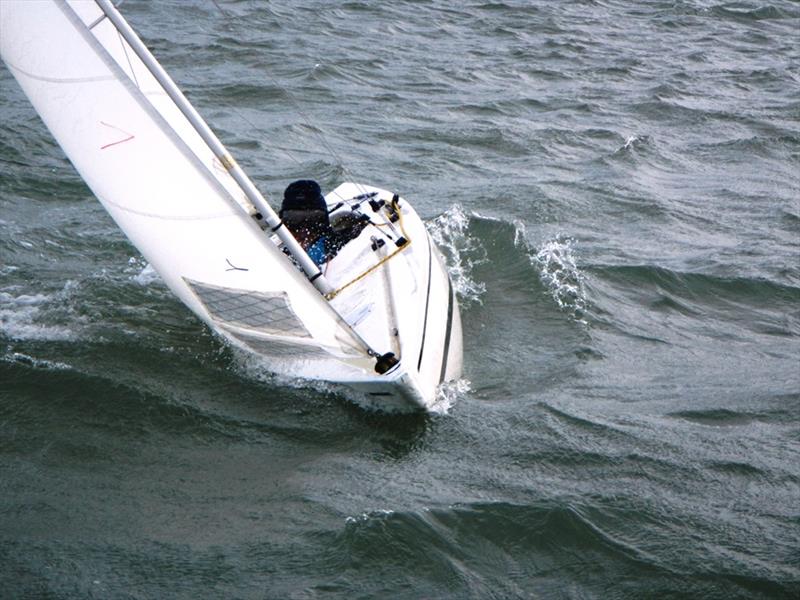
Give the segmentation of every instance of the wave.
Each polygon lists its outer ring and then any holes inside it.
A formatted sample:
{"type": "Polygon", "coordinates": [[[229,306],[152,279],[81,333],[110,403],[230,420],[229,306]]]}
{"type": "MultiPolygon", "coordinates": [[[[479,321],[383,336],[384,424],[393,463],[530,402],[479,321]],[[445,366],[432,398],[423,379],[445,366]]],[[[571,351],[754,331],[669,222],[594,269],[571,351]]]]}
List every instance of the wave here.
{"type": "Polygon", "coordinates": [[[756,8],[747,7],[735,3],[733,4],[724,4],[715,6],[710,9],[712,15],[723,19],[744,22],[768,20],[796,19],[800,14],[796,11],[785,11],[777,6],[771,5],[760,6],[756,8]]]}
{"type": "Polygon", "coordinates": [[[152,333],[157,325],[166,326],[178,332],[193,328],[196,323],[161,282],[155,271],[139,258],[131,256],[126,265],[113,271],[101,269],[93,273],[84,273],[83,279],[55,279],[48,284],[24,280],[27,269],[11,269],[9,280],[15,281],[0,288],[0,338],[18,342],[37,341],[89,342],[152,333]]]}
{"type": "MultiPolygon", "coordinates": [[[[747,156],[749,161],[757,156],[767,158],[778,158],[781,154],[788,155],[800,151],[800,136],[794,135],[787,132],[772,131],[773,135],[763,135],[697,144],[693,149],[700,157],[712,158],[721,154],[731,156],[747,156]]],[[[787,170],[791,169],[790,162],[787,166],[787,170]]]]}
{"type": "Polygon", "coordinates": [[[393,578],[371,577],[371,581],[391,581],[391,587],[381,587],[383,595],[395,595],[412,588],[418,596],[438,596],[443,588],[470,597],[527,597],[532,588],[543,597],[564,595],[564,579],[570,580],[570,596],[595,595],[597,577],[612,583],[616,595],[634,597],[649,596],[648,590],[659,596],[682,596],[689,588],[696,596],[729,597],[748,595],[756,591],[786,594],[793,584],[792,569],[776,569],[766,572],[742,553],[720,554],[697,564],[692,547],[702,543],[685,532],[680,520],[690,515],[662,513],[660,507],[647,500],[630,498],[600,499],[593,503],[563,499],[542,499],[527,503],[500,501],[475,502],[411,512],[381,509],[347,517],[342,531],[336,535],[324,557],[325,568],[333,574],[372,571],[378,574],[392,572],[393,578]],[[679,553],[669,550],[676,541],[670,537],[680,530],[683,551],[679,553]],[[585,565],[603,565],[601,574],[585,565]]]}
{"type": "Polygon", "coordinates": [[[244,377],[233,367],[231,357],[219,353],[220,345],[216,345],[205,358],[167,348],[159,351],[127,344],[94,342],[77,348],[61,348],[57,359],[36,356],[33,350],[28,353],[9,351],[0,356],[0,379],[18,401],[0,407],[7,417],[17,419],[29,411],[41,422],[76,423],[119,437],[149,440],[164,437],[172,441],[177,434],[205,443],[231,441],[259,444],[270,436],[304,436],[310,424],[297,411],[320,418],[333,418],[337,406],[330,397],[284,386],[282,381],[257,381],[244,377]]]}
{"type": "Polygon", "coordinates": [[[791,351],[791,339],[800,335],[800,287],[763,278],[738,276],[728,277],[704,273],[678,271],[659,265],[590,265],[585,267],[587,291],[592,301],[586,318],[593,326],[610,327],[628,336],[659,343],[674,342],[684,344],[698,336],[709,336],[718,340],[753,340],[753,335],[768,336],[773,341],[759,347],[767,356],[789,358],[791,351]]]}
{"type": "Polygon", "coordinates": [[[486,290],[485,284],[475,279],[474,274],[476,266],[486,263],[487,259],[486,251],[479,240],[470,230],[470,223],[471,217],[466,213],[461,205],[456,204],[427,224],[428,230],[435,243],[444,254],[449,272],[460,300],[467,303],[481,303],[486,290]]]}
{"type": "Polygon", "coordinates": [[[562,234],[553,239],[545,241],[532,260],[539,267],[541,280],[550,292],[559,307],[573,315],[576,319],[581,320],[587,305],[587,300],[583,282],[583,274],[578,268],[573,248],[575,240],[562,234]]]}
{"type": "Polygon", "coordinates": [[[62,291],[52,294],[37,293],[31,294],[21,293],[12,286],[0,291],[0,337],[12,340],[46,340],[55,341],[74,340],[80,336],[74,320],[66,317],[62,310],[76,284],[69,280],[62,291]]]}
{"type": "Polygon", "coordinates": [[[501,278],[505,285],[537,287],[534,282],[539,283],[560,310],[580,321],[589,301],[583,284],[584,275],[578,264],[575,239],[563,233],[535,242],[530,239],[523,221],[508,221],[474,213],[467,214],[461,205],[455,205],[429,224],[431,235],[446,256],[449,270],[462,301],[467,308],[472,304],[482,304],[487,294],[487,286],[496,284],[501,278]]]}
{"type": "Polygon", "coordinates": [[[764,303],[771,303],[775,305],[797,306],[800,301],[800,287],[759,278],[741,277],[727,277],[710,274],[678,271],[655,265],[591,265],[585,269],[594,276],[619,283],[631,288],[646,286],[656,287],[670,294],[700,302],[737,301],[760,305],[764,303]]]}
{"type": "Polygon", "coordinates": [[[755,411],[749,410],[734,410],[723,408],[685,410],[669,413],[669,416],[681,419],[702,425],[718,427],[730,427],[745,426],[756,423],[774,424],[778,425],[794,419],[797,413],[793,411],[800,407],[800,394],[784,394],[772,399],[776,407],[770,410],[755,411]]]}

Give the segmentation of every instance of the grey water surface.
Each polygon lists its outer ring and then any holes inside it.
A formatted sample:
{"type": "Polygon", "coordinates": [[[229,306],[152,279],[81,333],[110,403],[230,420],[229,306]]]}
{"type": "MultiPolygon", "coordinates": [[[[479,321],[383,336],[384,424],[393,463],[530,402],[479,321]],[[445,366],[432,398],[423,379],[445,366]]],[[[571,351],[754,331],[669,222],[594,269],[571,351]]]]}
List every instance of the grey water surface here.
{"type": "Polygon", "coordinates": [[[800,3],[781,0],[522,1],[124,1],[120,9],[262,190],[273,199],[296,177],[316,177],[326,189],[352,178],[403,193],[424,217],[445,253],[460,296],[465,342],[465,379],[444,390],[440,415],[387,416],[363,411],[342,393],[281,380],[222,344],[173,297],[92,197],[5,68],[0,69],[0,598],[800,598],[800,3]]]}

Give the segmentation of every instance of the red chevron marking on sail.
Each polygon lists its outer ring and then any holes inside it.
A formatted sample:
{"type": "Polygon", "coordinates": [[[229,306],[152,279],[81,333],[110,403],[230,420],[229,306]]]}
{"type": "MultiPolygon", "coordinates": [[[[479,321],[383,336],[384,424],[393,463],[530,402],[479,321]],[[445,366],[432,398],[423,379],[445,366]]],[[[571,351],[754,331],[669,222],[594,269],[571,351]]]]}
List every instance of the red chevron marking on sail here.
{"type": "Polygon", "coordinates": [[[113,129],[127,136],[126,138],[115,141],[101,146],[101,151],[108,148],[134,139],[134,135],[120,128],[102,121],[100,123],[105,126],[113,129]]]}

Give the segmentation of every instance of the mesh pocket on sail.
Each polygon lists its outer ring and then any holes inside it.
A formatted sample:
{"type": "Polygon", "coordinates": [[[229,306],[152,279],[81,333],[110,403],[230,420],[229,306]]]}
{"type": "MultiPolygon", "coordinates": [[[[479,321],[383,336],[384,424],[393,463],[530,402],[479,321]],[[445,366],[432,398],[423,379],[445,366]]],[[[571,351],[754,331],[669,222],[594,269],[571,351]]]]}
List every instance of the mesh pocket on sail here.
{"type": "Polygon", "coordinates": [[[200,300],[213,319],[225,324],[253,329],[270,334],[303,337],[311,337],[308,331],[292,310],[285,292],[260,292],[222,287],[190,280],[183,279],[200,300]]]}

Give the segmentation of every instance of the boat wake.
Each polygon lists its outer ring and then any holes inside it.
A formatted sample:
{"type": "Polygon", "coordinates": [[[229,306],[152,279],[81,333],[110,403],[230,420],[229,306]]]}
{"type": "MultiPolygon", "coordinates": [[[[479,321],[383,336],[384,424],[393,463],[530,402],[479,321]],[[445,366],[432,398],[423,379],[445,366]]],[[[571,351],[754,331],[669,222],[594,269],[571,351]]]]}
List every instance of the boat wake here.
{"type": "Polygon", "coordinates": [[[163,281],[153,267],[142,258],[138,257],[131,257],[129,260],[129,269],[133,271],[130,277],[131,280],[142,286],[149,286],[152,284],[159,284],[163,286],[163,281]]]}
{"type": "MultiPolygon", "coordinates": [[[[567,234],[560,233],[540,241],[531,241],[525,223],[519,220],[508,221],[475,213],[468,214],[460,205],[455,205],[428,224],[431,235],[446,257],[450,274],[457,288],[462,305],[467,309],[472,304],[482,304],[492,279],[481,280],[481,275],[491,277],[506,270],[506,266],[526,260],[535,271],[535,275],[561,310],[583,324],[588,305],[587,294],[584,284],[584,274],[578,265],[578,256],[575,249],[576,240],[567,234]]],[[[528,278],[529,272],[522,275],[528,278]]]]}
{"type": "MultiPolygon", "coordinates": [[[[287,388],[301,392],[305,390],[321,398],[340,398],[367,410],[390,415],[394,413],[368,395],[346,386],[325,381],[294,377],[288,374],[275,372],[260,356],[233,347],[233,369],[241,376],[277,388],[287,388]]],[[[457,380],[443,383],[438,386],[434,401],[426,410],[432,415],[446,415],[453,406],[471,390],[470,382],[463,377],[457,380]]],[[[407,415],[407,412],[397,412],[401,415],[407,415]]]]}
{"type": "Polygon", "coordinates": [[[471,234],[469,229],[471,218],[459,204],[455,204],[439,216],[427,223],[428,231],[436,244],[445,256],[448,271],[462,305],[468,305],[472,303],[482,304],[482,297],[486,290],[485,284],[475,278],[474,273],[475,266],[488,262],[487,253],[479,239],[471,234]]]}
{"type": "Polygon", "coordinates": [[[573,250],[574,239],[563,235],[558,235],[553,239],[545,241],[535,254],[530,254],[531,262],[539,271],[540,279],[560,308],[574,316],[577,320],[582,322],[587,306],[586,294],[583,284],[583,276],[577,265],[575,254],[573,250]]]}
{"type": "Polygon", "coordinates": [[[440,415],[446,415],[454,405],[471,391],[471,384],[469,380],[463,377],[459,379],[451,382],[446,382],[439,385],[434,403],[430,409],[430,412],[440,415]]]}

